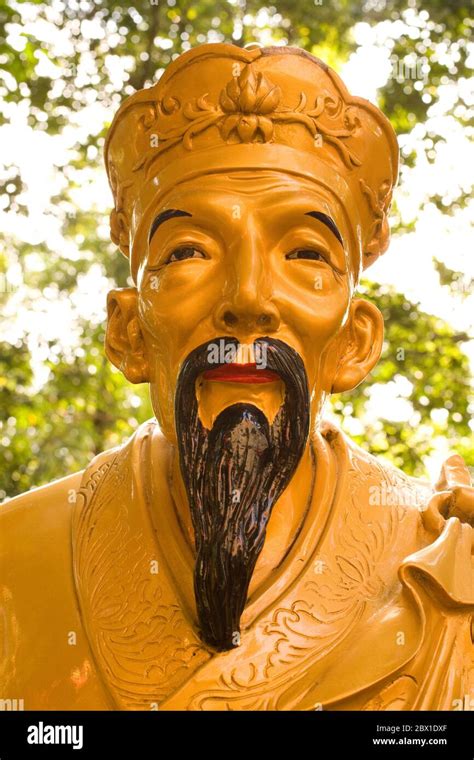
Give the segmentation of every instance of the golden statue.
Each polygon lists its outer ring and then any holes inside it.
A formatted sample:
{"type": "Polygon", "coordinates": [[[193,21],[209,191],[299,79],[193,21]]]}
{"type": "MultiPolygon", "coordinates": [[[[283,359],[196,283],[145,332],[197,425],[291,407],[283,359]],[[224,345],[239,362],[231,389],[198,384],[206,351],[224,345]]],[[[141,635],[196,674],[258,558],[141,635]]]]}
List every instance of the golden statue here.
{"type": "Polygon", "coordinates": [[[107,355],[132,383],[149,383],[155,418],[142,425],[125,445],[98,455],[85,470],[10,500],[1,510],[0,700],[22,699],[25,709],[226,710],[457,710],[473,704],[474,667],[472,639],[474,492],[462,458],[450,456],[436,485],[412,478],[361,450],[322,416],[327,395],[353,389],[368,375],[381,355],[383,319],[374,304],[354,296],[361,272],[389,247],[388,211],[398,169],[398,141],[386,117],[369,102],[350,95],[338,76],[322,62],[298,48],[244,48],[212,43],[190,50],[172,63],[158,83],[127,98],[115,117],[105,145],[106,166],[116,205],[111,216],[111,237],[129,259],[135,287],[113,290],[108,297],[107,355]]]}

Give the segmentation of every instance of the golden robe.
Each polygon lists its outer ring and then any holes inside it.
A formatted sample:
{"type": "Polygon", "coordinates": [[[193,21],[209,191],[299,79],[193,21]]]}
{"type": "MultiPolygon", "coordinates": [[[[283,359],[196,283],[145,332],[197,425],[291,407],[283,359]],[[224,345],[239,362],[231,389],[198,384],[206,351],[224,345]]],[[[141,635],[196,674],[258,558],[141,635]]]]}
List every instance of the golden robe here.
{"type": "Polygon", "coordinates": [[[0,509],[0,700],[23,699],[24,709],[225,710],[302,710],[329,709],[386,710],[465,709],[474,695],[474,662],[471,627],[474,609],[473,528],[456,517],[449,518],[437,540],[424,528],[423,511],[433,492],[431,487],[368,455],[327,422],[311,441],[315,464],[312,491],[299,534],[267,581],[249,598],[241,620],[241,646],[218,654],[199,641],[193,590],[193,553],[182,532],[172,500],[169,481],[173,451],[153,420],[142,425],[125,445],[97,456],[86,470],[11,500],[0,509]]]}

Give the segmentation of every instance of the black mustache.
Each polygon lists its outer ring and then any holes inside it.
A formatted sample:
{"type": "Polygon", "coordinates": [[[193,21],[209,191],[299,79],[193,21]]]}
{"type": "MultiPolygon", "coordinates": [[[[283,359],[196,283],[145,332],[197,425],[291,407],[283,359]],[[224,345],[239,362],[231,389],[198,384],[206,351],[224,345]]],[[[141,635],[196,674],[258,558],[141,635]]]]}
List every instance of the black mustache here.
{"type": "Polygon", "coordinates": [[[266,337],[254,341],[254,352],[266,350],[266,368],[276,372],[285,384],[285,398],[271,425],[262,411],[252,404],[244,403],[233,404],[220,412],[209,432],[199,420],[195,384],[199,374],[227,363],[209,361],[210,350],[220,341],[237,349],[239,342],[236,338],[220,338],[200,345],[190,353],[183,363],[178,379],[175,404],[175,418],[181,471],[188,497],[195,535],[196,557],[194,584],[197,609],[202,638],[217,650],[225,650],[236,646],[235,634],[240,632],[239,621],[245,605],[249,584],[266,536],[266,528],[273,506],[289,482],[300,460],[309,431],[309,390],[304,365],[298,353],[284,342],[266,337]],[[236,504],[232,496],[235,491],[242,495],[236,504]]]}
{"type": "MultiPolygon", "coordinates": [[[[300,398],[308,393],[308,385],[306,373],[302,360],[297,352],[285,342],[269,337],[263,337],[254,341],[255,355],[262,355],[266,349],[266,368],[276,372],[285,383],[287,393],[290,397],[294,394],[300,398]]],[[[219,337],[198,346],[190,353],[183,363],[179,375],[175,400],[175,419],[176,412],[183,408],[192,409],[197,409],[197,401],[195,393],[195,382],[199,375],[207,370],[218,368],[227,365],[226,361],[213,362],[209,360],[210,352],[216,344],[223,342],[226,347],[231,346],[237,351],[240,344],[238,339],[234,337],[219,337]]],[[[299,419],[299,432],[303,434],[305,427],[309,430],[309,410],[299,419]]]]}

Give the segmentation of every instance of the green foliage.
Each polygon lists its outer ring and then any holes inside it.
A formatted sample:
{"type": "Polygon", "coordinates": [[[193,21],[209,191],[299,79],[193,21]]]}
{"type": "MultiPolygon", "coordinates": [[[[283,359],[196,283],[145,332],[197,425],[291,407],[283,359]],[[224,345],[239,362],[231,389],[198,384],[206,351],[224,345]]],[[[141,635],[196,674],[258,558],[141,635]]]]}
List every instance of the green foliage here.
{"type": "Polygon", "coordinates": [[[29,352],[23,343],[13,348],[6,344],[1,345],[0,372],[2,435],[2,469],[0,475],[0,496],[11,496],[81,469],[100,451],[120,444],[139,424],[153,415],[146,387],[131,388],[124,378],[106,359],[103,349],[103,330],[101,326],[92,331],[88,325],[84,323],[84,338],[72,357],[51,354],[46,363],[50,375],[38,393],[31,388],[32,377],[29,352]]]}
{"type": "Polygon", "coordinates": [[[365,281],[360,288],[360,294],[375,303],[383,314],[385,326],[385,338],[382,358],[369,378],[353,392],[340,395],[333,403],[335,410],[344,416],[352,415],[364,421],[364,434],[351,435],[359,444],[376,455],[383,455],[410,475],[424,475],[422,457],[431,453],[434,436],[444,436],[455,451],[464,455],[468,466],[474,466],[473,436],[469,424],[474,400],[473,396],[469,360],[462,350],[462,345],[469,337],[464,333],[457,333],[444,321],[422,312],[419,307],[391,289],[365,281]],[[409,421],[391,421],[392,409],[384,410],[384,419],[365,419],[365,408],[374,386],[378,383],[388,384],[400,378],[406,379],[412,386],[408,396],[413,411],[409,421]]]}
{"type": "Polygon", "coordinates": [[[466,275],[465,273],[456,271],[449,268],[442,262],[435,259],[434,261],[435,267],[439,275],[441,285],[450,287],[449,288],[453,291],[462,299],[464,299],[474,291],[474,280],[466,275]]]}

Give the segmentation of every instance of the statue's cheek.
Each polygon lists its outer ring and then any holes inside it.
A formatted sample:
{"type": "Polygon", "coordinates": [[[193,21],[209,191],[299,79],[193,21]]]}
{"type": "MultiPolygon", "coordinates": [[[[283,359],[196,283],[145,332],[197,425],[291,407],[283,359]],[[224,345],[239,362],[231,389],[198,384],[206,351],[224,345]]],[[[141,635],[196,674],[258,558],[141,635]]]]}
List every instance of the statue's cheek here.
{"type": "Polygon", "coordinates": [[[199,319],[210,303],[218,297],[219,291],[219,277],[214,264],[209,262],[189,261],[171,265],[162,268],[158,271],[145,272],[140,291],[141,313],[146,322],[153,324],[157,322],[161,323],[165,320],[176,326],[183,323],[188,319],[199,319]]]}
{"type": "Polygon", "coordinates": [[[350,302],[351,295],[349,285],[346,280],[334,275],[333,271],[327,267],[310,267],[300,266],[291,273],[291,277],[280,278],[279,282],[275,282],[275,301],[279,306],[284,321],[298,333],[302,336],[306,335],[312,343],[318,339],[329,338],[335,332],[339,330],[345,319],[350,302]]]}

